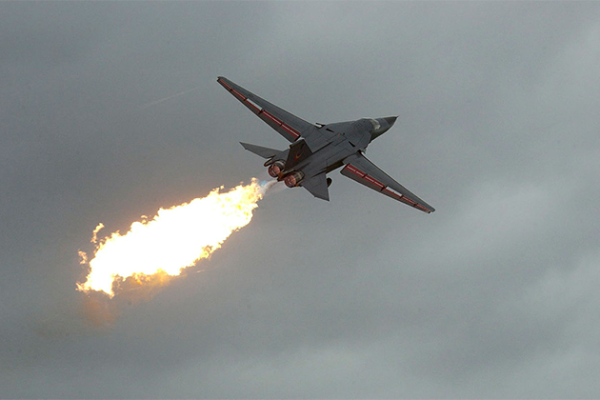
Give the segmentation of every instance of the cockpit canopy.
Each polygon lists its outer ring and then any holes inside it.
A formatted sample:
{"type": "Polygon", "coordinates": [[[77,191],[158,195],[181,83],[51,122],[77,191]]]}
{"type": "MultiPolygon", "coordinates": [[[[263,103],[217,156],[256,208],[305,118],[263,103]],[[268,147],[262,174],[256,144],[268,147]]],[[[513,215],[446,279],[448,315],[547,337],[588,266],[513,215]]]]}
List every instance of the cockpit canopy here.
{"type": "Polygon", "coordinates": [[[370,121],[373,126],[373,131],[377,131],[380,130],[381,126],[381,124],[375,119],[369,118],[368,120],[370,121]]]}
{"type": "Polygon", "coordinates": [[[372,140],[384,133],[391,128],[391,127],[395,122],[397,117],[387,117],[383,118],[376,118],[378,119],[370,118],[366,119],[371,123],[372,127],[371,134],[372,140]]]}

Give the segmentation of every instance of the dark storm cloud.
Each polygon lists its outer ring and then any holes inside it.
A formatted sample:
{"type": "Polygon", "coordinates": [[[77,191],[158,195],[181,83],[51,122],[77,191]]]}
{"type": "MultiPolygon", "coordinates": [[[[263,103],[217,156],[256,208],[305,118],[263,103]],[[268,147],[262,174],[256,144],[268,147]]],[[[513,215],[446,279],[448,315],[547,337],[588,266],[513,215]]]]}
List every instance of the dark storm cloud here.
{"type": "Polygon", "coordinates": [[[595,3],[67,3],[2,3],[0,9],[0,133],[1,272],[0,291],[0,378],[1,396],[70,398],[201,397],[596,397],[598,393],[598,276],[597,215],[598,138],[600,9],[595,3]],[[237,145],[238,140],[282,149],[287,143],[241,106],[214,81],[221,74],[309,121],[322,122],[399,114],[395,127],[368,147],[368,157],[438,209],[432,216],[418,213],[332,173],[331,203],[316,201],[305,191],[285,190],[263,199],[250,225],[230,238],[219,252],[145,303],[119,303],[116,319],[104,318],[98,327],[85,318],[89,308],[74,287],[83,275],[76,251],[86,247],[96,223],[105,222],[107,232],[126,228],[138,216],[197,197],[222,184],[229,187],[262,173],[261,161],[237,145]],[[147,108],[143,106],[191,89],[196,89],[147,108]]]}

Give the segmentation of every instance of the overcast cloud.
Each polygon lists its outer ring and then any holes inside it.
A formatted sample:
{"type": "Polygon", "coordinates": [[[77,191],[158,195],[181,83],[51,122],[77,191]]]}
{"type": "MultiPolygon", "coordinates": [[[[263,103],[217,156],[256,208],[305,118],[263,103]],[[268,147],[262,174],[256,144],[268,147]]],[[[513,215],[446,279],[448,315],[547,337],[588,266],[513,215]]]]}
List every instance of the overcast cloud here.
{"type": "Polygon", "coordinates": [[[0,15],[0,396],[6,398],[499,398],[596,398],[600,396],[600,214],[597,209],[600,198],[600,2],[577,2],[1,2],[0,15]],[[242,149],[238,141],[283,149],[288,143],[236,101],[215,80],[220,74],[308,121],[324,123],[398,114],[396,125],[368,148],[368,158],[438,210],[429,216],[379,195],[334,172],[329,203],[298,189],[283,190],[262,200],[251,224],[233,235],[214,255],[146,301],[118,301],[96,321],[86,317],[93,306],[74,286],[85,276],[76,251],[88,249],[93,228],[102,221],[108,232],[126,229],[138,216],[203,196],[221,184],[228,188],[265,174],[261,159],[242,149]],[[193,88],[198,88],[163,102],[153,103],[193,88]]]}

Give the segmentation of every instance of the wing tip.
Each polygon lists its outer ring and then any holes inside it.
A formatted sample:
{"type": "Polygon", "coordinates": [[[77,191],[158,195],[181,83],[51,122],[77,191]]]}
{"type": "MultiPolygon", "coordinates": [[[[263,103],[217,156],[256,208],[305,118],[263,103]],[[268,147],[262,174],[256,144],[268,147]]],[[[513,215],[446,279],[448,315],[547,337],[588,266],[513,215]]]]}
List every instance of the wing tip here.
{"type": "Polygon", "coordinates": [[[233,84],[228,79],[222,76],[218,76],[217,81],[220,84],[227,90],[231,92],[232,90],[231,84],[233,84]]]}
{"type": "Polygon", "coordinates": [[[423,202],[423,204],[419,203],[412,205],[412,207],[417,209],[428,214],[435,212],[435,209],[427,204],[423,202]]]}

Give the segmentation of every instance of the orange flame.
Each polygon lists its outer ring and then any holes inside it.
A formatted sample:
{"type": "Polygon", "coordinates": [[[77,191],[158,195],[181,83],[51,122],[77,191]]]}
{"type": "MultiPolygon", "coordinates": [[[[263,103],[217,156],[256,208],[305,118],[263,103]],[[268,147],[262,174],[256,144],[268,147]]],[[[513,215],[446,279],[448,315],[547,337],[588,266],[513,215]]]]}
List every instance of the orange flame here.
{"type": "MultiPolygon", "coordinates": [[[[142,282],[152,275],[179,275],[183,269],[192,266],[199,260],[209,257],[234,232],[247,225],[251,220],[258,202],[276,181],[261,186],[254,177],[249,185],[240,185],[226,193],[221,193],[216,188],[208,195],[168,209],[160,209],[152,220],[133,223],[129,231],[122,236],[118,231],[98,243],[96,236],[103,225],[99,224],[94,231],[92,241],[97,243],[94,257],[89,261],[90,271],[85,282],[77,284],[77,289],[84,292],[92,291],[102,291],[112,298],[115,294],[112,286],[116,281],[130,277],[142,282]]],[[[79,251],[83,264],[87,263],[86,253],[79,251]]]]}

